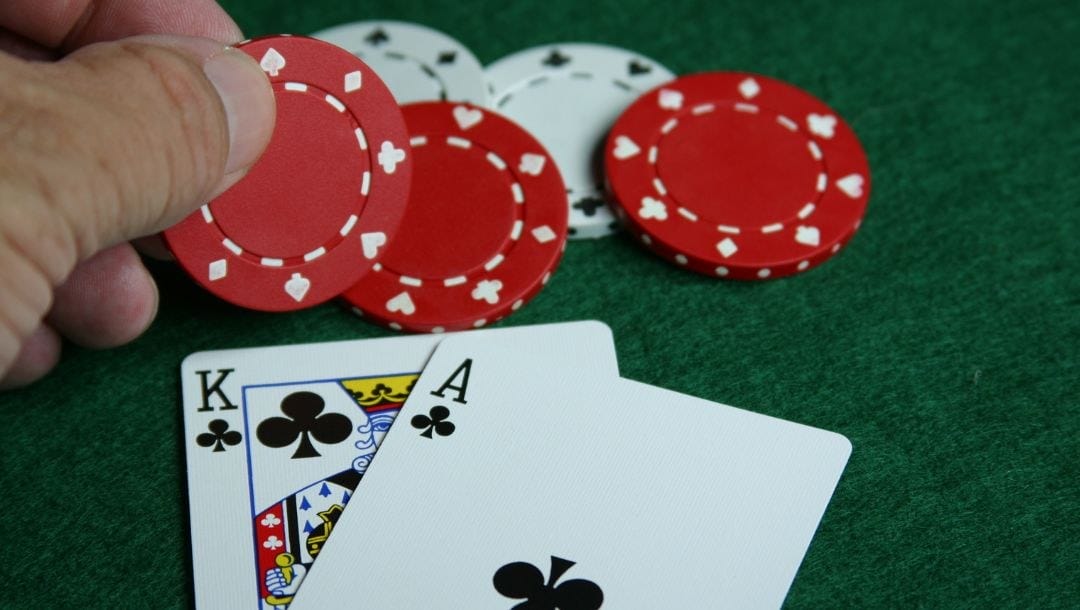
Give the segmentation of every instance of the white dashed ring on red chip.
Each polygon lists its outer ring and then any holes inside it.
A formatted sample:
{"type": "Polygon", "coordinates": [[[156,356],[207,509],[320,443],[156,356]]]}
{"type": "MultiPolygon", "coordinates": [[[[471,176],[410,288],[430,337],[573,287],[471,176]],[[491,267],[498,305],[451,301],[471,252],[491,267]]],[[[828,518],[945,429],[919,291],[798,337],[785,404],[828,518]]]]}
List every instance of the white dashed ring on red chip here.
{"type": "Polygon", "coordinates": [[[744,73],[714,72],[682,77],[651,90],[632,104],[617,120],[606,143],[605,166],[610,187],[617,201],[616,213],[647,246],[667,260],[703,274],[734,279],[753,280],[792,275],[817,265],[834,255],[857,230],[864,215],[870,188],[869,168],[864,151],[851,128],[825,104],[800,89],[768,77],[744,73]]]}
{"type": "Polygon", "coordinates": [[[466,104],[428,102],[405,105],[403,111],[410,136],[410,153],[414,163],[414,182],[402,227],[378,266],[344,294],[345,299],[364,317],[400,330],[434,332],[479,328],[513,312],[539,292],[559,262],[566,242],[568,217],[565,186],[555,163],[539,142],[520,126],[489,110],[466,104]]]}
{"type": "Polygon", "coordinates": [[[237,48],[257,59],[270,78],[277,105],[277,123],[267,151],[239,183],[163,234],[176,259],[195,280],[216,295],[239,306],[268,311],[287,311],[313,306],[337,296],[375,266],[400,223],[408,196],[412,167],[404,121],[399,108],[385,85],[364,63],[346,51],[328,43],[304,37],[274,36],[245,41],[237,48]]]}

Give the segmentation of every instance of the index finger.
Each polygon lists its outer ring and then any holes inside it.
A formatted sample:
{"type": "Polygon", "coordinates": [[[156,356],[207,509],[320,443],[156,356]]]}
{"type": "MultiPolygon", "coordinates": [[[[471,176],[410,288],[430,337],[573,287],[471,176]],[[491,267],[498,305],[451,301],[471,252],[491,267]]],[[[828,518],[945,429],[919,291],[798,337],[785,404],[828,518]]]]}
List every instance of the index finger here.
{"type": "Polygon", "coordinates": [[[46,47],[68,51],[93,43],[119,39],[142,34],[171,34],[209,38],[227,44],[238,42],[243,36],[239,28],[227,13],[213,0],[6,0],[0,3],[0,27],[46,47]]]}

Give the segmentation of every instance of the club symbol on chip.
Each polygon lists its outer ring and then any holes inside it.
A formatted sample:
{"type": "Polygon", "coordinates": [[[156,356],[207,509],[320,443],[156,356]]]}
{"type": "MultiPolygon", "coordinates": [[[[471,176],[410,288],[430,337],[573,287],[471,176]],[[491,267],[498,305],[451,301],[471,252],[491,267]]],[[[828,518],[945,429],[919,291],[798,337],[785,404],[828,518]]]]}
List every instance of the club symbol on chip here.
{"type": "Polygon", "coordinates": [[[229,430],[229,425],[227,421],[220,419],[215,419],[209,422],[208,427],[209,432],[200,433],[196,438],[196,443],[201,446],[206,448],[213,447],[213,452],[221,452],[226,450],[226,446],[234,446],[240,443],[242,439],[241,433],[234,430],[229,430]]]}
{"type": "Polygon", "coordinates": [[[445,437],[453,434],[456,428],[455,424],[448,420],[451,411],[445,406],[438,405],[430,409],[428,415],[419,414],[414,416],[410,422],[413,427],[422,431],[420,436],[427,438],[433,438],[433,432],[439,436],[445,437]]]}
{"type": "Polygon", "coordinates": [[[666,220],[668,216],[666,207],[664,203],[651,197],[643,197],[639,215],[642,219],[653,219],[661,221],[666,220]]]}
{"type": "Polygon", "coordinates": [[[579,210],[584,214],[589,217],[595,216],[598,210],[604,207],[605,204],[603,200],[597,197],[585,197],[573,204],[572,208],[579,210]]]}
{"type": "Polygon", "coordinates": [[[497,304],[500,298],[499,292],[502,290],[503,286],[502,282],[498,280],[480,280],[471,293],[472,298],[476,300],[483,300],[492,305],[497,304]]]}
{"type": "Polygon", "coordinates": [[[500,594],[511,599],[523,599],[527,601],[512,607],[533,610],[598,610],[603,604],[603,591],[595,582],[583,579],[571,579],[558,584],[559,579],[576,563],[559,557],[551,556],[551,567],[550,576],[545,584],[541,570],[532,564],[524,562],[509,563],[499,568],[493,576],[493,585],[500,594]]]}
{"type": "Polygon", "coordinates": [[[299,438],[300,442],[292,455],[292,459],[308,458],[321,456],[312,442],[312,438],[324,444],[335,444],[344,441],[352,433],[352,424],[348,417],[339,413],[322,413],[325,408],[325,401],[320,395],[306,390],[289,394],[281,402],[280,409],[286,417],[271,417],[262,421],[256,429],[256,436],[265,445],[272,448],[282,448],[290,446],[299,438]]]}
{"type": "Polygon", "coordinates": [[[405,160],[406,155],[404,150],[396,147],[394,144],[388,141],[384,141],[381,145],[380,151],[377,156],[378,162],[387,174],[392,174],[395,172],[397,165],[405,160]]]}

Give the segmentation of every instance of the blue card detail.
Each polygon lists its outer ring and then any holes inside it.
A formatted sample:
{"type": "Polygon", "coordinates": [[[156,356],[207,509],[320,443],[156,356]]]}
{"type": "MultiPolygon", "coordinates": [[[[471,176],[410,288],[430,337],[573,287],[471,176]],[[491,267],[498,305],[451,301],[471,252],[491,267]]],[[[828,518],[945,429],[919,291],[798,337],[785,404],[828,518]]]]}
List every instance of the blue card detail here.
{"type": "Polygon", "coordinates": [[[343,379],[328,379],[243,386],[242,405],[253,549],[258,595],[255,605],[259,610],[287,608],[325,543],[420,373],[398,373],[343,379]],[[287,490],[284,496],[270,492],[279,499],[261,507],[258,499],[279,485],[287,490]],[[296,473],[306,469],[316,473],[313,480],[295,481],[296,473]],[[348,439],[351,457],[341,451],[348,439]]]}

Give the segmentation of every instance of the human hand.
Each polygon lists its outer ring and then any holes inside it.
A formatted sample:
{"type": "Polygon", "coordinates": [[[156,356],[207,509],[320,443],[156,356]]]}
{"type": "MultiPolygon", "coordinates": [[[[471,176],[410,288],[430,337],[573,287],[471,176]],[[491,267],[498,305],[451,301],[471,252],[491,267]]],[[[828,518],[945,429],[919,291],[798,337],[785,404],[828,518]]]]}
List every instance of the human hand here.
{"type": "Polygon", "coordinates": [[[62,336],[84,346],[100,348],[124,344],[144,332],[156,314],[158,298],[156,285],[127,240],[153,234],[173,224],[241,178],[265,148],[273,129],[275,108],[271,87],[258,65],[244,54],[224,47],[243,38],[237,26],[214,0],[4,0],[0,5],[0,387],[18,387],[46,374],[59,360],[62,336]]]}

